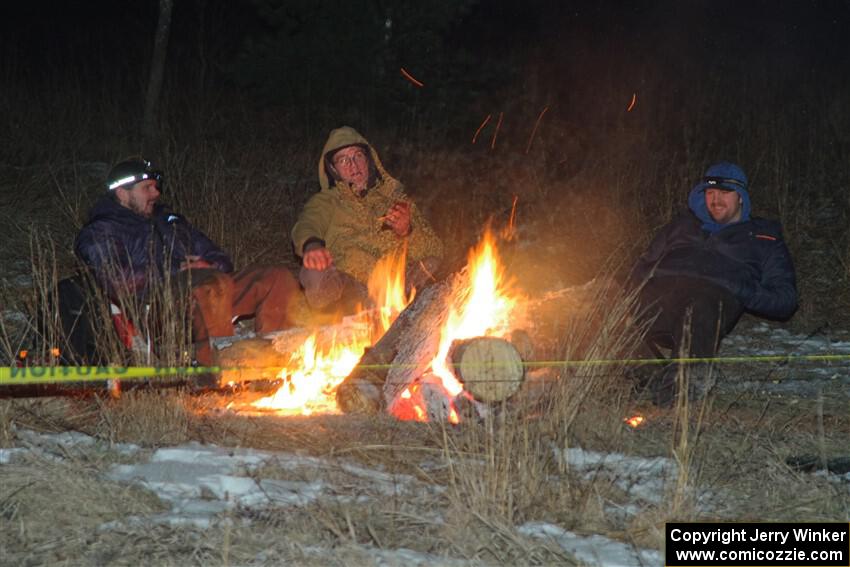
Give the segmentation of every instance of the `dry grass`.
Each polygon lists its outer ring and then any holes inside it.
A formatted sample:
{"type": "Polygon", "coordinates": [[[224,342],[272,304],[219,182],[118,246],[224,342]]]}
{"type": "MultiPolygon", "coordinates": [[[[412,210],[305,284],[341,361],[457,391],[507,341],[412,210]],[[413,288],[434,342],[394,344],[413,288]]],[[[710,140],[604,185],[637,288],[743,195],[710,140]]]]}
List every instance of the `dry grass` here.
{"type": "Polygon", "coordinates": [[[0,535],[0,548],[6,561],[20,565],[75,563],[82,561],[89,563],[109,562],[120,554],[120,548],[115,547],[111,553],[104,553],[100,541],[100,526],[108,522],[133,516],[154,514],[166,509],[155,496],[142,489],[108,481],[101,474],[113,460],[110,455],[91,453],[65,455],[60,463],[46,455],[40,456],[33,454],[24,461],[2,466],[0,488],[0,514],[6,527],[0,535]]]}
{"type": "Polygon", "coordinates": [[[148,447],[155,447],[173,445],[187,441],[190,437],[189,433],[192,416],[188,410],[182,393],[176,393],[167,391],[148,391],[130,392],[124,395],[118,400],[109,399],[99,404],[98,416],[101,421],[95,425],[94,434],[112,442],[129,442],[148,447]]]}
{"type": "MultiPolygon", "coordinates": [[[[784,458],[818,442],[816,407],[796,404],[767,408],[739,403],[729,418],[726,400],[715,400],[714,409],[701,418],[690,408],[650,413],[646,427],[632,431],[621,423],[628,402],[613,403],[592,397],[579,407],[567,432],[573,445],[647,456],[667,456],[689,468],[669,485],[669,496],[657,504],[645,503],[633,517],[612,518],[609,508],[631,502],[615,479],[596,474],[588,478],[562,466],[553,459],[553,423],[545,418],[523,419],[507,410],[489,419],[452,428],[341,416],[308,418],[246,417],[215,413],[225,399],[216,396],[188,397],[172,392],[147,392],[108,401],[80,400],[6,401],[2,411],[14,446],[17,427],[45,431],[84,430],[107,440],[130,441],[154,447],[190,439],[239,447],[255,447],[358,462],[369,468],[410,475],[425,487],[446,487],[442,494],[422,490],[356,500],[328,499],[297,509],[240,512],[209,530],[128,527],[84,537],[86,526],[127,516],[127,487],[117,490],[97,476],[111,460],[107,456],[47,465],[37,482],[56,483],[56,490],[23,490],[10,500],[5,490],[0,501],[15,501],[16,519],[25,518],[26,536],[6,542],[10,557],[51,559],[62,545],[68,558],[88,562],[112,556],[128,562],[144,556],[169,564],[202,561],[213,563],[290,560],[301,563],[378,564],[370,549],[404,548],[485,563],[551,564],[569,561],[555,546],[516,535],[514,527],[528,520],[549,520],[579,532],[600,533],[642,546],[659,547],[663,539],[663,521],[674,519],[778,521],[837,520],[850,511],[850,495],[824,479],[793,471],[784,465],[784,458]],[[58,533],[41,524],[49,518],[35,514],[43,497],[59,500],[60,516],[87,499],[95,499],[78,531],[58,533]],[[711,509],[699,506],[693,496],[699,490],[713,493],[711,509]],[[251,527],[240,526],[239,518],[251,519],[251,527]],[[123,548],[116,541],[118,533],[125,539],[123,548]],[[30,535],[45,532],[43,540],[30,535]]],[[[825,410],[823,447],[829,456],[842,453],[850,426],[847,415],[825,410]]],[[[375,486],[330,467],[319,478],[348,497],[374,495],[375,486]]],[[[306,481],[317,479],[315,469],[266,469],[255,472],[262,477],[306,481]]],[[[161,509],[146,496],[134,493],[136,513],[151,514],[161,509]]]]}

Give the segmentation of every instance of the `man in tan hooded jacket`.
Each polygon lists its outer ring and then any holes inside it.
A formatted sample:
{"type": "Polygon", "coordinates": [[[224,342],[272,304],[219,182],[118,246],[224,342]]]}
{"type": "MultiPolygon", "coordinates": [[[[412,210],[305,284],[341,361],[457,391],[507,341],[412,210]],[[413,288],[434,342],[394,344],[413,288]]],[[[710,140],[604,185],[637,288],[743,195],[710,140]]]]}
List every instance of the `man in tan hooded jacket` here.
{"type": "Polygon", "coordinates": [[[313,309],[325,309],[343,299],[365,299],[368,279],[378,260],[407,246],[406,287],[421,287],[438,266],[443,253],[442,243],[416,206],[404,192],[402,184],[386,172],[375,150],[366,139],[351,127],[344,126],[331,131],[319,160],[318,173],[321,190],[307,202],[291,234],[296,253],[302,256],[303,265],[299,276],[309,304],[313,309]]]}

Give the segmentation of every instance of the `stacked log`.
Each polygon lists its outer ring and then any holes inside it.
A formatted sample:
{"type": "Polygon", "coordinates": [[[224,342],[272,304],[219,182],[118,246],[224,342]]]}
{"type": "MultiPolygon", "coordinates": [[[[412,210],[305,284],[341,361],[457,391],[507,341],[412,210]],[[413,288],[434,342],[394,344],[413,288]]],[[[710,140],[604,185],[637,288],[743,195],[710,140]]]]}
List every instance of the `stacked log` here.
{"type": "MultiPolygon", "coordinates": [[[[531,374],[525,371],[525,362],[536,359],[535,352],[557,351],[565,328],[587,327],[578,340],[586,341],[593,337],[595,325],[591,322],[596,312],[603,313],[598,304],[601,288],[599,282],[592,281],[584,285],[559,290],[530,301],[524,306],[528,315],[522,323],[526,328],[515,329],[507,338],[477,337],[456,342],[449,351],[450,365],[464,388],[477,402],[494,405],[515,397],[539,399],[557,373],[557,369],[539,369],[531,374]]],[[[365,354],[358,365],[337,390],[337,401],[342,411],[373,414],[386,410],[394,414],[393,408],[404,390],[422,379],[438,350],[450,307],[457,298],[452,295],[465,284],[464,274],[456,274],[451,280],[427,287],[400,316],[382,339],[365,354]]]]}
{"type": "Polygon", "coordinates": [[[290,364],[292,354],[299,351],[307,340],[312,336],[316,336],[316,344],[321,346],[336,343],[346,344],[368,341],[371,330],[368,314],[361,316],[346,317],[341,323],[313,328],[298,327],[260,336],[219,338],[214,340],[218,363],[222,369],[221,384],[274,380],[279,372],[290,364]]]}
{"type": "Polygon", "coordinates": [[[373,414],[382,411],[389,406],[402,391],[424,372],[439,348],[439,332],[448,317],[449,300],[452,289],[450,283],[442,282],[431,285],[419,293],[414,300],[399,316],[390,328],[378,342],[366,352],[352,372],[337,389],[337,403],[344,412],[373,414]]]}
{"type": "Polygon", "coordinates": [[[487,403],[494,403],[507,400],[517,392],[522,384],[525,374],[523,361],[517,348],[508,340],[494,337],[478,337],[454,342],[449,354],[451,365],[455,374],[464,387],[476,400],[487,403]]]}
{"type": "MultiPolygon", "coordinates": [[[[337,402],[344,412],[373,414],[386,410],[394,414],[393,407],[405,390],[417,382],[426,373],[440,346],[441,332],[445,325],[454,299],[453,294],[465,284],[465,274],[458,274],[449,280],[426,287],[398,318],[383,337],[366,353],[353,371],[337,389],[337,402]]],[[[458,378],[465,385],[465,389],[482,402],[491,403],[507,399],[519,389],[524,376],[522,355],[531,356],[528,334],[515,333],[520,349],[509,340],[481,337],[455,342],[449,355],[458,378]]]]}

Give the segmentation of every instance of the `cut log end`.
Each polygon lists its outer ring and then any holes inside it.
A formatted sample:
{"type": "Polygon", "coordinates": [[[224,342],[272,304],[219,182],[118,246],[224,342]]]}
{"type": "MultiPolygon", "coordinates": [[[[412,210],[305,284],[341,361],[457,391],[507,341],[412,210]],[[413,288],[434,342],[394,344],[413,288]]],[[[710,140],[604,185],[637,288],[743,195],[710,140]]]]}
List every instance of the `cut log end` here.
{"type": "Polygon", "coordinates": [[[505,339],[490,337],[477,337],[454,343],[449,356],[455,373],[466,389],[476,400],[487,403],[491,403],[506,400],[518,391],[523,381],[525,373],[522,359],[515,346],[505,339]]]}
{"type": "Polygon", "coordinates": [[[336,394],[337,403],[340,409],[345,413],[350,413],[370,415],[378,414],[382,409],[382,404],[381,390],[374,382],[374,377],[360,377],[360,378],[344,381],[338,388],[336,394]]]}

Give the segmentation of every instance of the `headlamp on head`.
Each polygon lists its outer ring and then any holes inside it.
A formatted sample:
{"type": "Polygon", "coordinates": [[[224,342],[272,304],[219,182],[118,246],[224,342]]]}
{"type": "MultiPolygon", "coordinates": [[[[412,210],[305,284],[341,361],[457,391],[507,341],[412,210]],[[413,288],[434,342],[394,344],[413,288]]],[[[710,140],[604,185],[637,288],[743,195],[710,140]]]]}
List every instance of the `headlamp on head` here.
{"type": "Polygon", "coordinates": [[[703,178],[703,182],[708,186],[705,188],[715,188],[728,191],[735,191],[738,189],[746,189],[746,184],[739,180],[730,178],[709,176],[703,178]]]}
{"type": "Polygon", "coordinates": [[[107,191],[113,191],[119,188],[130,186],[145,180],[151,179],[156,182],[158,190],[162,192],[163,184],[163,177],[162,173],[154,169],[151,162],[147,160],[129,160],[120,163],[113,167],[107,178],[107,191]]]}

